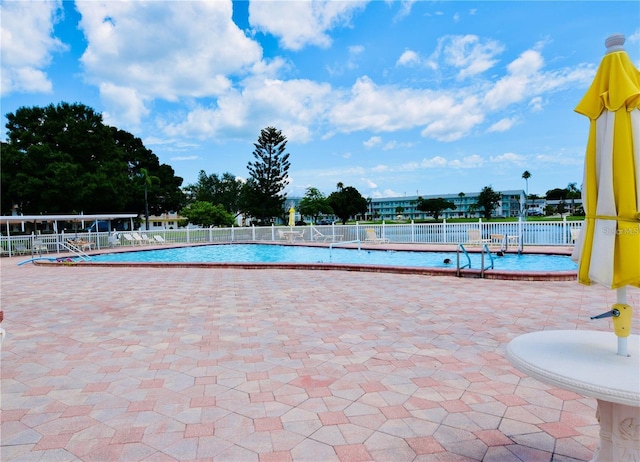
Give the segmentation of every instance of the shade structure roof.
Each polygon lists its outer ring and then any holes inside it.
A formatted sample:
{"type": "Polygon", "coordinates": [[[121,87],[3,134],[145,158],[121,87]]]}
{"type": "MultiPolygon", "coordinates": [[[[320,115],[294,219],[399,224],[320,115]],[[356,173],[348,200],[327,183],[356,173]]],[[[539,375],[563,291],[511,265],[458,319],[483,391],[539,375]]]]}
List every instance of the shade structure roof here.
{"type": "Polygon", "coordinates": [[[89,215],[81,214],[44,215],[20,215],[0,216],[0,223],[7,224],[42,222],[55,222],[59,221],[72,222],[90,222],[106,220],[105,221],[120,219],[130,219],[138,217],[138,214],[118,214],[113,213],[109,214],[93,214],[89,215]]]}

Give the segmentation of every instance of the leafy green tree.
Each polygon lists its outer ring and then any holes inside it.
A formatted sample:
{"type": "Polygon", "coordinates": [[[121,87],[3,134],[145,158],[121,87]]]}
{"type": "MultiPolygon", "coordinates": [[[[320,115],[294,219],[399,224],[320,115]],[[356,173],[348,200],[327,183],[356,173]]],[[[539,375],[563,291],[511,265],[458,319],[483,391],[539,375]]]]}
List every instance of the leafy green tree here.
{"type": "Polygon", "coordinates": [[[555,188],[547,191],[545,196],[547,200],[563,200],[567,198],[568,190],[565,188],[555,188]]]}
{"type": "Polygon", "coordinates": [[[367,210],[367,200],[358,192],[356,188],[349,186],[345,187],[341,182],[337,186],[338,190],[331,193],[327,199],[329,204],[333,210],[334,213],[341,221],[343,225],[352,217],[366,214],[367,210]]]}
{"type": "Polygon", "coordinates": [[[575,200],[581,198],[581,192],[578,188],[576,182],[568,183],[567,190],[567,198],[571,200],[570,212],[574,214],[576,213],[576,209],[575,200]]]}
{"type": "Polygon", "coordinates": [[[313,221],[317,222],[319,216],[323,214],[333,214],[333,210],[329,204],[327,198],[316,188],[312,187],[308,187],[304,196],[298,205],[298,210],[302,216],[312,217],[313,221]]]}
{"type": "Polygon", "coordinates": [[[449,209],[454,210],[458,207],[452,202],[440,197],[436,198],[423,199],[422,197],[418,197],[416,208],[421,211],[427,212],[428,214],[432,215],[435,220],[437,220],[443,211],[449,209]]]}
{"type": "Polygon", "coordinates": [[[232,226],[234,223],[234,215],[225,210],[225,208],[221,204],[215,205],[209,202],[203,201],[196,201],[182,209],[180,212],[181,215],[188,219],[190,223],[203,226],[203,227],[218,226],[232,226]]]}
{"type": "Polygon", "coordinates": [[[564,213],[566,213],[567,212],[566,207],[566,202],[563,200],[561,200],[558,204],[556,208],[556,212],[562,217],[564,213]]]}
{"type": "Polygon", "coordinates": [[[566,189],[567,191],[567,196],[565,196],[569,199],[577,199],[581,197],[581,192],[576,183],[572,182],[573,183],[569,183],[566,189]]]}
{"type": "Polygon", "coordinates": [[[183,201],[181,189],[182,179],[175,176],[172,167],[159,164],[158,158],[131,134],[103,124],[101,115],[83,104],[60,103],[43,107],[23,107],[7,115],[7,142],[2,145],[1,167],[2,173],[2,214],[10,214],[15,205],[19,211],[25,214],[82,212],[86,213],[127,212],[145,213],[144,186],[139,180],[140,168],[146,168],[149,174],[159,178],[160,182],[148,191],[149,210],[177,210],[183,201]]]}
{"type": "Polygon", "coordinates": [[[206,201],[217,204],[223,205],[226,210],[236,216],[240,213],[240,198],[243,186],[243,182],[235,177],[232,173],[227,172],[219,176],[217,174],[207,175],[205,171],[200,170],[197,183],[188,185],[184,188],[191,201],[206,201]]]}
{"type": "Polygon", "coordinates": [[[256,160],[248,163],[249,178],[243,188],[241,204],[242,211],[262,222],[270,221],[271,218],[283,215],[283,207],[287,196],[282,192],[288,183],[288,171],[290,167],[289,153],[285,153],[287,140],[280,130],[273,127],[263,128],[254,149],[253,155],[256,160]]]}
{"type": "Polygon", "coordinates": [[[475,205],[475,210],[480,210],[482,214],[485,219],[490,219],[493,212],[500,202],[501,198],[500,193],[494,191],[490,186],[485,186],[482,190],[478,196],[477,201],[475,205]]]}

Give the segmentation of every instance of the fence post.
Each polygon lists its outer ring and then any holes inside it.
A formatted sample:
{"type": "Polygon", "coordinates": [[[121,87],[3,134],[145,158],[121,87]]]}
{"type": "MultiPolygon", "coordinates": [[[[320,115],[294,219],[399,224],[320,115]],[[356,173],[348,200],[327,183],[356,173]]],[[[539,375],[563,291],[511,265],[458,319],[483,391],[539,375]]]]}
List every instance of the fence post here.
{"type": "Polygon", "coordinates": [[[564,245],[567,245],[568,244],[567,239],[567,228],[566,230],[567,225],[566,216],[563,216],[562,231],[562,236],[563,234],[562,241],[564,245]]]}
{"type": "Polygon", "coordinates": [[[187,238],[187,243],[190,243],[190,228],[188,227],[186,228],[187,234],[186,232],[187,238]]]}
{"type": "Polygon", "coordinates": [[[411,221],[411,242],[414,243],[415,243],[415,224],[413,218],[411,221]]]}
{"type": "Polygon", "coordinates": [[[448,243],[447,234],[447,226],[446,218],[443,218],[442,227],[443,225],[443,243],[448,243]]]}

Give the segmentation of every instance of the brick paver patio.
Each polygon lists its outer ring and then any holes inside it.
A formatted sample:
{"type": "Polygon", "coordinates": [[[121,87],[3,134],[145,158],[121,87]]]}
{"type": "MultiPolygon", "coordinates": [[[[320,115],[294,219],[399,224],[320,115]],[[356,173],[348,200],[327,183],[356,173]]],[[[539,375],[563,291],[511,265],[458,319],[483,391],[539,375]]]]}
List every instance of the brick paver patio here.
{"type": "MultiPolygon", "coordinates": [[[[1,259],[3,326],[8,334],[1,351],[1,460],[168,461],[212,460],[229,461],[588,461],[596,447],[598,434],[594,400],[537,382],[512,368],[503,355],[508,341],[523,333],[552,329],[585,329],[610,331],[609,320],[589,321],[589,316],[608,310],[616,295],[602,287],[585,287],[573,282],[522,282],[333,271],[213,269],[201,268],[108,268],[15,266],[21,257],[1,259]]],[[[628,290],[630,304],[640,306],[640,290],[628,290]]]]}

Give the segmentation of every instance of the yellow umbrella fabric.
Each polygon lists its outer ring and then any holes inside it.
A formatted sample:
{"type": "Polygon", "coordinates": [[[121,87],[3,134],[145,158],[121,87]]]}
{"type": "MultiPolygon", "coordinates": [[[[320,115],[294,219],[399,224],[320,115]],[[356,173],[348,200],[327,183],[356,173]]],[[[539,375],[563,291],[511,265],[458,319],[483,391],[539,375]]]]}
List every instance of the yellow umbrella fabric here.
{"type": "Polygon", "coordinates": [[[289,209],[289,226],[295,226],[295,210],[293,206],[289,209]]]}
{"type": "Polygon", "coordinates": [[[609,50],[603,59],[592,84],[574,111],[590,118],[590,128],[585,160],[583,191],[583,203],[586,215],[585,224],[574,249],[573,257],[578,263],[578,282],[588,285],[598,283],[614,290],[629,285],[640,287],[640,74],[622,47],[625,37],[617,35],[608,38],[606,43],[609,50]]]}

